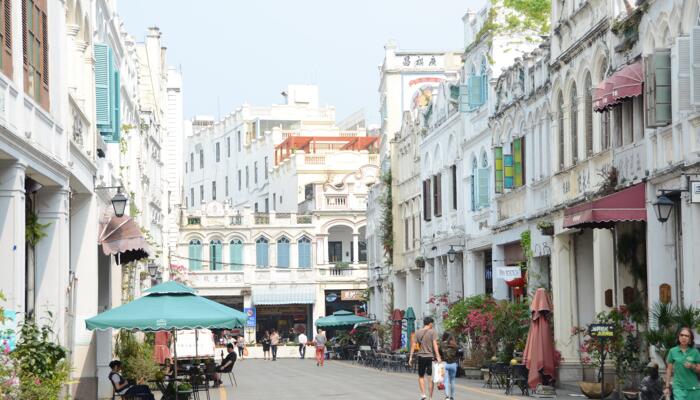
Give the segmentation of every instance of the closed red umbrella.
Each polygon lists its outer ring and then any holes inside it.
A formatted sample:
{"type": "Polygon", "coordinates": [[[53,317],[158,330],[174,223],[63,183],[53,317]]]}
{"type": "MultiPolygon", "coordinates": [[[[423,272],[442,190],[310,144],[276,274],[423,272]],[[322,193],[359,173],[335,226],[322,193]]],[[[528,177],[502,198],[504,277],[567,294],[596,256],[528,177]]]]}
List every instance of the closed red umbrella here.
{"type": "Polygon", "coordinates": [[[523,357],[525,366],[529,369],[528,383],[530,387],[534,389],[540,383],[543,375],[554,377],[555,371],[555,356],[554,343],[551,330],[549,324],[549,317],[553,309],[551,302],[546,292],[543,288],[538,288],[535,294],[530,307],[532,316],[530,327],[523,357]]]}
{"type": "Polygon", "coordinates": [[[403,313],[400,309],[395,309],[392,314],[393,325],[392,326],[392,337],[391,350],[395,351],[401,348],[401,337],[402,325],[403,313]]]}

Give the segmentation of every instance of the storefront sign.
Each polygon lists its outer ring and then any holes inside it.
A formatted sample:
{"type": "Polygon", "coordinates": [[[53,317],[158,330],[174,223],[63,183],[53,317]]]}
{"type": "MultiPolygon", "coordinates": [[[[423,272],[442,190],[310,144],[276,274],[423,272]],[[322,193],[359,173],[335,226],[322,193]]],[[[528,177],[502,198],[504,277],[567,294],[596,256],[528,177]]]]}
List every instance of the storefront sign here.
{"type": "Polygon", "coordinates": [[[344,301],[362,301],[364,298],[364,291],[362,290],[342,290],[341,293],[341,300],[344,301]]]}
{"type": "Polygon", "coordinates": [[[338,298],[337,294],[335,293],[329,293],[326,297],[326,302],[333,303],[331,302],[335,302],[338,298]]]}
{"type": "Polygon", "coordinates": [[[589,327],[589,334],[591,337],[604,338],[610,338],[614,337],[614,325],[610,324],[590,324],[589,327]]]}
{"type": "Polygon", "coordinates": [[[256,325],[256,309],[254,308],[244,308],[244,311],[247,316],[247,321],[246,326],[251,327],[255,327],[256,325]]]}
{"type": "Polygon", "coordinates": [[[700,181],[690,181],[690,199],[691,203],[700,203],[700,181]]]}
{"type": "Polygon", "coordinates": [[[270,315],[283,315],[306,314],[307,310],[305,306],[287,305],[281,306],[259,306],[255,308],[256,314],[257,316],[270,315]]]}
{"type": "Polygon", "coordinates": [[[521,276],[521,267],[499,267],[495,268],[496,274],[496,278],[499,279],[510,280],[522,277],[521,276]]]}

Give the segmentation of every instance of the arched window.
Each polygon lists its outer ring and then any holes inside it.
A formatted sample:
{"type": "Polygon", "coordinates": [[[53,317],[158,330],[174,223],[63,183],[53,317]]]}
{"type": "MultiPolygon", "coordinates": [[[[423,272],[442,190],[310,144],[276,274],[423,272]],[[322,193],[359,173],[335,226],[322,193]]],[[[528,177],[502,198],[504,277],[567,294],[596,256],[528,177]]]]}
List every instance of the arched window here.
{"type": "Polygon", "coordinates": [[[220,240],[212,240],[210,243],[210,270],[223,270],[222,244],[220,240]]]}
{"type": "Polygon", "coordinates": [[[585,146],[586,156],[589,156],[593,154],[593,126],[592,91],[592,86],[591,77],[590,73],[587,73],[585,80],[584,96],[585,100],[584,114],[585,118],[585,146]]]}
{"type": "Polygon", "coordinates": [[[484,102],[486,102],[488,98],[488,63],[486,57],[482,57],[481,66],[481,70],[480,72],[482,76],[483,94],[483,98],[484,102]]]}
{"type": "Polygon", "coordinates": [[[564,160],[564,105],[563,96],[560,90],[558,94],[558,102],[557,100],[559,116],[558,120],[558,145],[559,143],[558,155],[559,169],[563,170],[565,165],[564,160]]]}
{"type": "Polygon", "coordinates": [[[304,236],[298,240],[298,268],[311,268],[311,242],[308,237],[304,236]]]}
{"type": "Polygon", "coordinates": [[[471,208],[474,212],[477,208],[477,188],[478,166],[477,156],[472,156],[471,169],[472,170],[471,177],[471,208]]]}
{"type": "Polygon", "coordinates": [[[243,269],[243,245],[242,241],[238,239],[235,239],[230,242],[230,249],[229,247],[230,255],[230,269],[239,271],[243,269]]]}
{"type": "Polygon", "coordinates": [[[576,164],[578,160],[578,133],[577,129],[578,123],[578,106],[576,85],[574,83],[571,88],[570,97],[570,107],[571,113],[570,124],[570,128],[572,159],[572,165],[576,164]]]}
{"type": "Polygon", "coordinates": [[[269,267],[268,248],[269,241],[264,237],[259,237],[256,241],[256,265],[259,267],[269,267]]]}
{"type": "MultiPolygon", "coordinates": [[[[606,110],[600,113],[600,130],[601,150],[605,150],[610,148],[611,138],[610,111],[606,110]]],[[[600,82],[604,81],[607,67],[607,61],[603,60],[601,64],[600,82]]]]}
{"type": "Polygon", "coordinates": [[[200,241],[196,239],[194,239],[189,242],[188,254],[189,262],[189,271],[197,271],[201,270],[202,245],[200,241]]]}
{"type": "Polygon", "coordinates": [[[281,267],[288,268],[290,265],[290,247],[289,243],[290,243],[289,239],[285,237],[281,237],[277,242],[277,267],[281,267]]]}

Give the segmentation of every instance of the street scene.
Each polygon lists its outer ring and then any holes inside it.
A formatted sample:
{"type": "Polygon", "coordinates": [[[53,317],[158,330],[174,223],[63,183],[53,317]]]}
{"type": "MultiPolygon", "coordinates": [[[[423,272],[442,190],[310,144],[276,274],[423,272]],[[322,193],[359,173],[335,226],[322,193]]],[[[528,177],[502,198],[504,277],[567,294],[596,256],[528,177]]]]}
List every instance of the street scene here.
{"type": "Polygon", "coordinates": [[[316,0],[254,2],[137,0],[0,0],[0,307],[0,400],[352,398],[395,399],[608,398],[618,400],[700,400],[700,228],[700,0],[483,0],[327,2],[316,0]]]}

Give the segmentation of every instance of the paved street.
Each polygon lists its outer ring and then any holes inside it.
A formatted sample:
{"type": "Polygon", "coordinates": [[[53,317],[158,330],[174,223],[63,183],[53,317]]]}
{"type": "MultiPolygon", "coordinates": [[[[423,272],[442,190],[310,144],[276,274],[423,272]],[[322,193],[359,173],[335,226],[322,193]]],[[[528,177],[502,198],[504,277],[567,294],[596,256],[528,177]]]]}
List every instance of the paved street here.
{"type": "MultiPolygon", "coordinates": [[[[386,372],[366,367],[354,365],[349,362],[331,361],[322,368],[316,367],[314,360],[282,359],[276,362],[257,360],[246,360],[236,365],[236,376],[239,386],[233,388],[225,377],[225,383],[212,398],[217,399],[347,399],[353,398],[372,399],[420,399],[415,374],[386,372]]],[[[518,397],[503,396],[501,391],[482,389],[472,382],[462,379],[458,379],[456,399],[475,399],[492,400],[518,397]]],[[[434,399],[444,399],[444,394],[436,392],[434,399]]]]}

